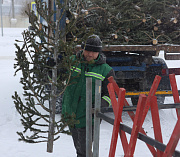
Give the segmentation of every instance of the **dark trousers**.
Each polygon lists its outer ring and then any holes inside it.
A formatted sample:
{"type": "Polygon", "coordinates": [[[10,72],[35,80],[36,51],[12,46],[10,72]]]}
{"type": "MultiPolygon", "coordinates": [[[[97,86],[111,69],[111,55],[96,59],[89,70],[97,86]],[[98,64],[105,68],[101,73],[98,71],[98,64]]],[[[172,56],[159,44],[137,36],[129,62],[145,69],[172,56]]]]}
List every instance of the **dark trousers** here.
{"type": "Polygon", "coordinates": [[[73,140],[77,155],[77,157],[86,157],[86,129],[85,127],[83,128],[70,128],[70,132],[71,130],[73,140]]]}

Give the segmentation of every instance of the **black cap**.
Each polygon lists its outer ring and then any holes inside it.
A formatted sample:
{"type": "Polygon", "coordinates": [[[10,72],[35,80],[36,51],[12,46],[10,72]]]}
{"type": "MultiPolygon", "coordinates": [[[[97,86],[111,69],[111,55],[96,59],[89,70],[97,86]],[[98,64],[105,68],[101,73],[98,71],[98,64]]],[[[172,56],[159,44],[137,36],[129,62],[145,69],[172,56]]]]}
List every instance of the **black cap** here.
{"type": "Polygon", "coordinates": [[[86,44],[82,43],[81,48],[82,46],[82,49],[89,51],[97,52],[101,52],[102,50],[102,42],[100,38],[98,38],[100,37],[96,35],[92,35],[90,36],[89,36],[86,42],[86,44]]]}

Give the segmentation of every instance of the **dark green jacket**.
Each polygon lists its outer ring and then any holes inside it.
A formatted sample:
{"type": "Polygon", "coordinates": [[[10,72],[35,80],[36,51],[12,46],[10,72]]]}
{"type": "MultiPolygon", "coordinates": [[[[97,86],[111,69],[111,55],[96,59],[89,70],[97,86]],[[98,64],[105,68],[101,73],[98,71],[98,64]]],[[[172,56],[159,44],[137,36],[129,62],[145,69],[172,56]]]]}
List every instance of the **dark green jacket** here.
{"type": "MultiPolygon", "coordinates": [[[[86,77],[92,77],[92,102],[94,105],[95,99],[95,80],[98,79],[102,80],[102,94],[103,102],[106,103],[101,105],[105,106],[109,106],[110,100],[108,96],[108,92],[107,87],[108,82],[107,78],[110,76],[114,76],[114,72],[112,68],[107,64],[106,63],[106,57],[101,53],[100,53],[97,60],[96,59],[93,63],[89,64],[87,62],[83,62],[79,63],[77,67],[72,67],[71,69],[73,72],[71,77],[70,84],[66,89],[63,97],[62,108],[62,114],[68,113],[68,114],[72,115],[72,113],[75,113],[76,117],[76,119],[80,122],[74,127],[81,128],[86,126],[86,77]]],[[[77,56],[74,56],[74,60],[77,60],[77,56]]]]}

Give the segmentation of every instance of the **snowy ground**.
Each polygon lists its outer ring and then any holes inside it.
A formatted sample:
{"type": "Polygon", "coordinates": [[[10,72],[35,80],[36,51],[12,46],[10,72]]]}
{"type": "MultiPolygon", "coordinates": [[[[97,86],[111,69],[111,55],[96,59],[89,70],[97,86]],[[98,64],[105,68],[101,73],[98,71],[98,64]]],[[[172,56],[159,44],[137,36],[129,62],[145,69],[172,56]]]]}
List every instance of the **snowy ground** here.
{"type": "MultiPolygon", "coordinates": [[[[21,33],[24,29],[5,28],[3,38],[0,33],[0,99],[0,156],[7,157],[75,157],[75,151],[71,137],[67,135],[62,134],[60,139],[54,143],[54,149],[53,153],[46,153],[46,143],[34,144],[30,144],[18,141],[18,135],[15,133],[18,131],[23,131],[23,128],[20,122],[20,117],[16,111],[13,101],[11,97],[14,93],[14,91],[18,91],[18,93],[22,93],[21,85],[19,83],[20,74],[14,78],[14,71],[13,67],[15,54],[15,48],[14,44],[16,39],[22,39],[21,33]]],[[[162,128],[163,138],[164,143],[167,144],[175,124],[177,120],[175,110],[174,109],[170,110],[160,110],[160,116],[162,128]]],[[[109,150],[112,131],[112,125],[102,121],[100,135],[100,157],[107,157],[109,150]]],[[[137,157],[150,157],[152,156],[150,152],[144,143],[138,140],[136,150],[134,156],[137,157]]],[[[151,117],[149,112],[143,126],[147,132],[147,136],[153,137],[153,131],[151,117]]],[[[118,139],[118,143],[116,151],[116,157],[123,157],[123,152],[121,144],[118,139]]],[[[128,116],[127,113],[123,113],[123,120],[124,124],[131,126],[132,122],[128,116]]],[[[180,61],[168,61],[167,63],[169,67],[180,67],[180,61]]],[[[165,103],[173,103],[173,99],[171,97],[167,97],[165,103]]],[[[180,76],[177,76],[178,89],[180,87],[180,76]]],[[[175,150],[180,151],[180,142],[175,150]]],[[[163,56],[161,53],[160,55],[162,58],[163,56]]]]}

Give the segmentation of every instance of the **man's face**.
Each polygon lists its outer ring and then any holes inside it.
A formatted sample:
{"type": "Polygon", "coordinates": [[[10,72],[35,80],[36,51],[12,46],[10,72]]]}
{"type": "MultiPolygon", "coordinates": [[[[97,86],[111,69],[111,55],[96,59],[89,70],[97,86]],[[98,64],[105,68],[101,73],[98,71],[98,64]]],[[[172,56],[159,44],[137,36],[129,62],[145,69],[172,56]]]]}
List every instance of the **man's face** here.
{"type": "Polygon", "coordinates": [[[83,54],[87,62],[88,60],[88,62],[94,60],[98,57],[99,53],[100,52],[95,52],[91,51],[83,50],[83,54]]]}

